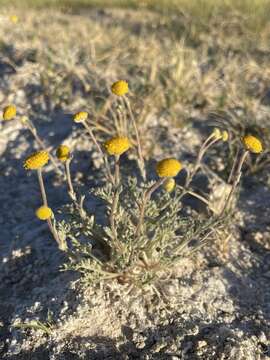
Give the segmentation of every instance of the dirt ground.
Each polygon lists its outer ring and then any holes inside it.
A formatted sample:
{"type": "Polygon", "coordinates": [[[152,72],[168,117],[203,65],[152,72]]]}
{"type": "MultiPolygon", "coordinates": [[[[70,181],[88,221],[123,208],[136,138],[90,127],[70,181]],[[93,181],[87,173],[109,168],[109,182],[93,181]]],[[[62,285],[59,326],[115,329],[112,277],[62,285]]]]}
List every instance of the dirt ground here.
{"type": "MultiPolygon", "coordinates": [[[[162,284],[162,297],[152,291],[126,293],[126,289],[116,283],[107,283],[83,290],[78,283],[78,274],[60,271],[66,257],[59,252],[45,225],[34,217],[34,211],[39,205],[40,198],[35,174],[26,174],[21,162],[36,146],[31,135],[19,120],[4,123],[0,130],[0,353],[0,359],[50,359],[54,360],[85,359],[198,359],[262,360],[270,357],[270,208],[269,166],[257,176],[246,176],[243,182],[237,207],[236,222],[226,248],[221,244],[209,245],[191,258],[182,260],[169,279],[162,284]],[[46,332],[40,328],[19,328],[18,324],[32,324],[37,320],[45,324],[46,332]]],[[[122,33],[132,27],[131,44],[135,44],[136,31],[142,34],[155,23],[156,15],[146,14],[144,18],[131,12],[93,12],[74,15],[55,13],[22,12],[18,14],[20,22],[11,28],[8,20],[1,25],[0,92],[0,104],[16,103],[19,115],[29,115],[36,125],[39,133],[54,149],[63,141],[75,149],[76,160],[71,171],[87,190],[95,183],[96,163],[88,159],[96,155],[86,133],[72,122],[70,114],[93,101],[92,95],[108,73],[108,81],[125,73],[121,68],[125,62],[132,64],[129,53],[125,61],[123,50],[108,60],[113,40],[123,45],[122,33]],[[92,51],[88,66],[80,67],[80,58],[84,58],[92,38],[96,39],[96,49],[92,51]],[[100,76],[93,89],[88,93],[94,75],[100,76]],[[107,64],[116,62],[119,56],[122,62],[119,69],[107,64]],[[65,45],[66,33],[70,33],[70,41],[65,45]],[[66,76],[70,82],[56,82],[66,76]],[[42,64],[39,59],[45,54],[46,58],[42,64]],[[81,31],[82,41],[77,42],[81,31]],[[105,36],[101,44],[99,36],[105,36]]],[[[187,124],[184,112],[179,109],[184,125],[170,121],[170,115],[164,111],[159,113],[148,111],[144,124],[155,140],[154,146],[149,139],[151,151],[150,160],[157,158],[163,153],[179,157],[179,153],[190,153],[193,157],[204,136],[206,113],[204,107],[187,105],[190,111],[187,124]]],[[[57,209],[68,200],[64,183],[57,177],[50,165],[46,170],[45,179],[51,206],[57,209]]],[[[167,29],[163,27],[164,40],[156,39],[152,31],[144,44],[166,41],[167,29]]],[[[145,51],[141,39],[140,50],[145,51]]],[[[269,112],[269,103],[263,108],[269,112]]],[[[146,55],[142,62],[149,60],[146,55]]]]}

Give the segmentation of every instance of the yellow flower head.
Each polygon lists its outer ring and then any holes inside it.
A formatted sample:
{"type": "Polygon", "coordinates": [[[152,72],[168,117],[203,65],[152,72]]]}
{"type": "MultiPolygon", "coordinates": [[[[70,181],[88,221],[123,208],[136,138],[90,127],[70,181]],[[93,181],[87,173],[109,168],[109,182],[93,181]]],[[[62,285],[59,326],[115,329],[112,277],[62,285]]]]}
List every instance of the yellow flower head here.
{"type": "Polygon", "coordinates": [[[222,139],[224,142],[228,141],[229,137],[229,135],[228,131],[224,130],[222,132],[222,139]]]}
{"type": "Polygon", "coordinates": [[[40,168],[41,168],[48,163],[49,159],[49,155],[47,151],[37,151],[26,158],[24,162],[24,168],[27,170],[36,170],[40,168]]]}
{"type": "Polygon", "coordinates": [[[18,23],[18,16],[16,15],[11,15],[9,18],[10,21],[15,24],[18,23]]]}
{"type": "Polygon", "coordinates": [[[158,162],[156,166],[156,171],[159,177],[175,177],[179,172],[182,168],[182,164],[177,160],[173,158],[167,158],[169,159],[164,159],[158,162]]]}
{"type": "Polygon", "coordinates": [[[25,125],[26,123],[27,125],[27,123],[29,120],[30,119],[26,116],[22,116],[20,119],[21,123],[25,125]]]}
{"type": "Polygon", "coordinates": [[[68,146],[64,145],[60,145],[57,149],[56,154],[57,158],[61,161],[64,162],[69,159],[70,155],[70,148],[68,146]]]}
{"type": "Polygon", "coordinates": [[[175,187],[175,180],[172,178],[168,178],[163,184],[163,189],[164,187],[165,191],[169,193],[173,191],[175,187]]]}
{"type": "Polygon", "coordinates": [[[253,153],[260,153],[263,151],[263,147],[261,141],[256,137],[252,135],[247,135],[242,138],[242,142],[246,150],[247,150],[253,153]]]}
{"type": "Polygon", "coordinates": [[[222,131],[218,128],[214,128],[213,132],[212,133],[212,134],[216,140],[219,140],[220,139],[225,142],[228,140],[229,136],[228,132],[225,130],[222,131]]]}
{"type": "Polygon", "coordinates": [[[124,80],[119,80],[114,83],[113,83],[111,87],[111,91],[116,95],[118,96],[122,96],[126,94],[129,90],[128,83],[124,80]]]}
{"type": "Polygon", "coordinates": [[[216,140],[220,139],[222,136],[222,134],[219,128],[214,128],[213,133],[212,133],[216,140]]]}
{"type": "Polygon", "coordinates": [[[36,216],[39,218],[37,219],[43,220],[47,220],[52,217],[53,213],[51,208],[46,206],[43,206],[39,207],[36,211],[36,216]]]}
{"type": "Polygon", "coordinates": [[[120,155],[127,151],[131,146],[131,144],[128,138],[126,137],[115,137],[108,140],[104,143],[104,147],[108,154],[111,155],[120,155]]]}
{"type": "Polygon", "coordinates": [[[3,111],[3,118],[5,121],[12,120],[16,115],[16,107],[13,105],[9,105],[5,107],[3,111]]]}
{"type": "Polygon", "coordinates": [[[73,118],[74,122],[79,123],[87,120],[88,116],[88,113],[85,111],[81,111],[77,113],[73,116],[73,118]]]}

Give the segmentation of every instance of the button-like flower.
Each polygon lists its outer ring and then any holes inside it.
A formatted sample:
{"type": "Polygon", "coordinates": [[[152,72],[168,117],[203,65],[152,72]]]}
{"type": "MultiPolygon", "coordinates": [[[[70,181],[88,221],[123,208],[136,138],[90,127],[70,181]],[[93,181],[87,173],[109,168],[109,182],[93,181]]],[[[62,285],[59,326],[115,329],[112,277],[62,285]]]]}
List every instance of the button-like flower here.
{"type": "Polygon", "coordinates": [[[24,168],[27,170],[36,170],[41,168],[48,163],[49,159],[49,155],[47,151],[37,151],[26,158],[24,162],[24,168]]]}
{"type": "Polygon", "coordinates": [[[242,138],[242,142],[246,150],[247,150],[253,153],[260,153],[263,151],[263,147],[261,141],[256,137],[252,135],[247,135],[242,138]]]}
{"type": "Polygon", "coordinates": [[[213,137],[214,135],[215,140],[220,140],[220,139],[225,142],[228,140],[229,136],[228,131],[224,130],[221,131],[219,128],[214,128],[213,132],[212,133],[213,137]]]}
{"type": "Polygon", "coordinates": [[[229,137],[229,135],[228,131],[224,130],[222,132],[222,139],[224,142],[228,141],[229,137]]]}
{"type": "Polygon", "coordinates": [[[131,144],[128,138],[126,137],[115,137],[108,140],[104,143],[104,147],[108,154],[111,155],[120,155],[127,151],[131,146],[131,144]]]}
{"type": "Polygon", "coordinates": [[[61,145],[57,148],[56,155],[59,160],[63,162],[67,161],[70,157],[70,148],[68,146],[64,145],[61,145]]]}
{"type": "Polygon", "coordinates": [[[124,80],[119,80],[114,83],[113,83],[111,87],[111,91],[116,95],[118,96],[122,96],[126,94],[129,90],[128,83],[124,80]]]}
{"type": "Polygon", "coordinates": [[[19,20],[17,15],[11,15],[9,18],[10,21],[14,24],[18,23],[18,19],[19,20]]]}
{"type": "Polygon", "coordinates": [[[179,173],[182,168],[182,164],[177,160],[173,158],[167,158],[169,159],[164,159],[158,162],[156,166],[156,171],[159,177],[174,177],[179,173]]]}
{"type": "Polygon", "coordinates": [[[21,123],[24,125],[25,125],[29,122],[29,118],[26,116],[22,116],[20,119],[21,123]]]}
{"type": "Polygon", "coordinates": [[[81,111],[77,113],[73,116],[73,118],[74,122],[78,123],[86,121],[88,117],[88,113],[85,111],[81,111]]]}
{"type": "Polygon", "coordinates": [[[222,134],[219,128],[214,128],[213,133],[212,133],[215,139],[218,140],[222,137],[222,134]]]}
{"type": "Polygon", "coordinates": [[[36,216],[39,218],[37,219],[43,220],[47,220],[51,218],[53,214],[52,209],[49,207],[44,205],[44,206],[39,207],[36,211],[36,216]]]}
{"type": "Polygon", "coordinates": [[[169,193],[173,191],[175,187],[175,180],[172,178],[168,178],[163,184],[163,189],[164,187],[165,191],[169,193]]]}
{"type": "Polygon", "coordinates": [[[16,107],[13,105],[9,105],[5,107],[3,111],[3,119],[6,121],[12,120],[16,115],[16,107]]]}

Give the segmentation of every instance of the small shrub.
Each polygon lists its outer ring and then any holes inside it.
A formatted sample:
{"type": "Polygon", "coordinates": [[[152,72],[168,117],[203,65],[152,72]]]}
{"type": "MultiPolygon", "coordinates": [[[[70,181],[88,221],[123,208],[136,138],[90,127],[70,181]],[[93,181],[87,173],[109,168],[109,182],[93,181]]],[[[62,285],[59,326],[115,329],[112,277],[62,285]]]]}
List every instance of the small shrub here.
{"type": "Polygon", "coordinates": [[[186,191],[176,186],[173,194],[162,190],[153,198],[148,199],[142,226],[140,232],[137,231],[145,192],[156,184],[155,182],[139,185],[135,177],[130,177],[122,181],[117,194],[118,199],[114,214],[112,210],[115,199],[114,188],[110,183],[93,191],[93,195],[104,202],[104,210],[105,218],[99,220],[94,214],[86,214],[82,217],[78,208],[73,205],[65,207],[63,211],[67,218],[59,223],[59,228],[71,241],[72,246],[68,254],[70,261],[66,266],[67,269],[78,271],[84,275],[84,280],[88,283],[97,282],[108,279],[116,279],[121,283],[130,283],[139,286],[151,283],[154,279],[165,276],[170,268],[185,256],[190,255],[208,241],[215,238],[216,232],[224,226],[224,217],[214,216],[206,218],[195,213],[189,216],[182,214],[183,206],[181,201],[186,191]]]}
{"type": "Polygon", "coordinates": [[[42,168],[54,157],[44,150],[31,154],[24,162],[25,169],[37,171],[43,204],[36,213],[39,219],[47,222],[50,230],[60,249],[67,252],[69,261],[64,268],[80,272],[85,282],[92,283],[115,278],[120,283],[141,286],[151,283],[156,279],[164,277],[171,268],[184,256],[189,256],[211,240],[215,239],[226,227],[232,200],[241,177],[242,167],[250,152],[257,154],[263,153],[263,146],[260,139],[252,134],[245,135],[241,140],[242,150],[237,152],[228,181],[230,188],[228,196],[223,197],[222,204],[212,204],[209,198],[198,193],[192,187],[192,181],[202,167],[203,158],[209,149],[219,142],[227,142],[230,138],[226,129],[215,128],[201,146],[194,164],[184,164],[176,158],[164,158],[156,164],[156,180],[148,182],[147,170],[142,151],[140,136],[127,94],[129,85],[124,81],[113,83],[111,90],[114,95],[113,101],[120,102],[125,113],[122,119],[124,130],[129,127],[124,123],[130,120],[136,140],[122,133],[108,139],[101,145],[96,137],[94,128],[88,120],[88,112],[82,111],[74,115],[73,121],[83,125],[97,149],[104,163],[105,183],[91,190],[91,196],[101,204],[102,214],[89,212],[84,206],[85,195],[79,196],[73,185],[70,166],[73,156],[71,149],[63,144],[57,148],[56,157],[64,166],[68,192],[72,201],[61,209],[62,220],[58,222],[48,204],[42,173],[42,168]],[[137,164],[140,172],[140,178],[131,172],[128,176],[121,175],[120,165],[127,166],[121,155],[133,150],[135,142],[137,164]],[[197,198],[208,207],[207,216],[184,207],[182,200],[187,194],[197,198]],[[182,185],[175,182],[178,172],[186,171],[182,185]]]}

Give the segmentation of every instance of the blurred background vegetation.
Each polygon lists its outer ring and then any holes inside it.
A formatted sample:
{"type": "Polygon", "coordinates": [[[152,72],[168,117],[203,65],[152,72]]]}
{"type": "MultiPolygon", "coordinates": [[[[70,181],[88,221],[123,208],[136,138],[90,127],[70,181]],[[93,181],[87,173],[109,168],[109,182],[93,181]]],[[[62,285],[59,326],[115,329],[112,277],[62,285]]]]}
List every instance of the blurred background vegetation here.
{"type": "Polygon", "coordinates": [[[270,0],[0,0],[0,6],[39,7],[56,7],[66,11],[77,11],[83,8],[90,8],[94,7],[107,8],[117,7],[121,8],[144,9],[160,12],[163,14],[178,13],[184,14],[189,17],[193,17],[195,22],[199,24],[205,23],[212,17],[220,15],[228,16],[238,14],[245,20],[247,26],[259,30],[269,21],[270,7],[270,0]]]}
{"type": "MultiPolygon", "coordinates": [[[[148,129],[153,118],[164,119],[176,128],[190,126],[198,119],[220,121],[234,135],[230,143],[230,154],[232,159],[237,144],[233,142],[248,131],[263,137],[265,148],[270,149],[270,121],[269,117],[270,95],[270,0],[0,0],[1,11],[3,15],[3,27],[0,36],[0,49],[5,56],[5,60],[12,69],[24,63],[27,76],[15,77],[14,89],[26,89],[27,103],[24,107],[31,108],[33,118],[39,117],[42,108],[44,117],[60,109],[64,112],[87,107],[102,133],[113,131],[103,127],[104,116],[111,120],[106,107],[109,84],[120,77],[129,81],[133,94],[133,103],[138,112],[140,127],[148,129]],[[15,21],[8,21],[12,15],[19,18],[15,21]],[[33,83],[30,87],[30,78],[33,83]]],[[[264,167],[267,153],[257,158],[256,167],[251,166],[253,172],[264,167]]],[[[150,132],[142,130],[145,135],[146,151],[149,157],[152,144],[150,132]]],[[[17,92],[9,90],[12,95],[17,92]]]]}

